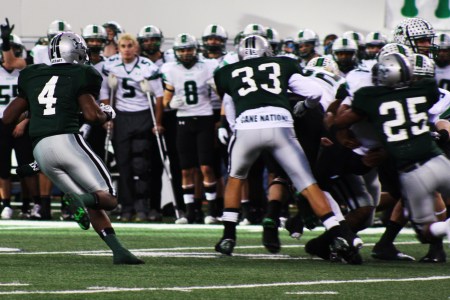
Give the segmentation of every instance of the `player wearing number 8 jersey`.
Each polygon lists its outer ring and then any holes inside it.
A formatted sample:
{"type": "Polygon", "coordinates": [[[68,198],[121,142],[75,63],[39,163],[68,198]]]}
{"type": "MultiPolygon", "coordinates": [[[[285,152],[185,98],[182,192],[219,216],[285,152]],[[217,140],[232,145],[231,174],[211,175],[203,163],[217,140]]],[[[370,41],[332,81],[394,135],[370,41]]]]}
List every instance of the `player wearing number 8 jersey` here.
{"type": "MultiPolygon", "coordinates": [[[[225,207],[223,216],[224,226],[224,235],[216,246],[216,251],[229,255],[233,252],[236,238],[236,228],[242,183],[248,174],[248,170],[262,151],[269,151],[285,171],[292,181],[298,192],[307,198],[316,214],[333,237],[335,254],[340,258],[353,263],[361,263],[360,257],[353,245],[354,236],[343,237],[343,233],[339,223],[335,216],[325,195],[316,184],[306,157],[296,137],[293,126],[293,119],[287,93],[288,89],[297,94],[301,95],[306,99],[296,104],[294,111],[299,114],[308,109],[317,106],[322,95],[320,86],[311,79],[303,76],[297,63],[293,59],[282,57],[273,57],[269,43],[264,37],[252,35],[245,38],[241,41],[238,50],[241,61],[222,67],[215,75],[215,82],[220,95],[228,94],[232,97],[236,110],[236,130],[229,143],[229,176],[225,192],[225,207]]],[[[269,209],[272,202],[278,202],[274,200],[269,202],[269,209]]]]}
{"type": "Polygon", "coordinates": [[[163,64],[160,71],[165,84],[164,99],[164,105],[177,110],[177,149],[182,171],[182,179],[183,199],[186,206],[186,216],[189,223],[193,222],[195,218],[194,187],[194,170],[199,167],[203,177],[205,196],[208,201],[208,214],[205,219],[205,223],[216,223],[217,213],[216,187],[217,183],[213,168],[214,158],[214,136],[215,124],[211,99],[212,90],[206,82],[212,79],[214,70],[219,66],[216,60],[199,58],[197,51],[197,44],[194,36],[182,32],[176,37],[173,48],[177,61],[163,64]]]}

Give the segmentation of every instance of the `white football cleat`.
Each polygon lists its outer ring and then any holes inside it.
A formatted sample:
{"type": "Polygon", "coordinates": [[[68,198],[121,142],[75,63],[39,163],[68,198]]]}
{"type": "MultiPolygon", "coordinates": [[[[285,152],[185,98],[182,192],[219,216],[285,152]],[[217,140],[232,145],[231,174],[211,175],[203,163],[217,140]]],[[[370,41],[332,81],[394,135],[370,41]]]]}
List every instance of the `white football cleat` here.
{"type": "Polygon", "coordinates": [[[13,214],[13,209],[10,207],[4,207],[1,213],[1,219],[3,219],[8,220],[12,218],[13,214]]]}

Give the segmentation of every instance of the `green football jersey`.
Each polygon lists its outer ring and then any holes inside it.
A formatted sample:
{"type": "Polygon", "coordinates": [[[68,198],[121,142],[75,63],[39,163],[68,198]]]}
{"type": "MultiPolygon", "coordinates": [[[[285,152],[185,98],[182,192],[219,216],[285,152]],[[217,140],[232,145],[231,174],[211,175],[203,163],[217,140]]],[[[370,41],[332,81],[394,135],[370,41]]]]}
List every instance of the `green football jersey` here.
{"type": "Polygon", "coordinates": [[[300,67],[296,61],[290,58],[284,57],[261,57],[253,59],[241,61],[220,68],[215,74],[215,80],[218,91],[220,95],[229,94],[232,98],[235,105],[236,113],[236,118],[245,110],[268,106],[282,107],[291,111],[287,92],[288,90],[289,78],[296,73],[301,73],[300,67]]]}
{"type": "Polygon", "coordinates": [[[439,99],[439,91],[436,83],[434,79],[425,79],[413,83],[410,87],[395,89],[389,87],[375,86],[361,88],[355,93],[352,107],[355,111],[367,116],[370,123],[372,123],[379,134],[385,145],[386,151],[393,157],[396,162],[398,167],[425,160],[438,155],[442,153],[430,134],[430,129],[428,121],[428,111],[439,99]]]}
{"type": "Polygon", "coordinates": [[[30,117],[29,133],[35,146],[39,140],[45,137],[59,134],[79,132],[79,126],[80,108],[78,102],[78,97],[83,94],[92,94],[94,98],[98,97],[100,91],[102,79],[101,75],[92,67],[87,65],[69,64],[54,65],[50,66],[43,64],[39,64],[29,66],[20,72],[18,82],[19,96],[28,101],[31,118],[30,117]]]}

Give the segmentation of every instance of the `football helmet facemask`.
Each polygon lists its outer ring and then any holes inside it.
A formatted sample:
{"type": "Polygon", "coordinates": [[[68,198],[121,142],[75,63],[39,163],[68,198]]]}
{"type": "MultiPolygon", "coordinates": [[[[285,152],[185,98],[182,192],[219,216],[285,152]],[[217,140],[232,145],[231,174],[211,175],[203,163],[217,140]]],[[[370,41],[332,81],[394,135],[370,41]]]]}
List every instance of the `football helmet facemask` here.
{"type": "Polygon", "coordinates": [[[342,72],[346,73],[355,67],[357,63],[357,53],[358,47],[354,39],[347,38],[337,38],[332,45],[332,54],[333,58],[336,62],[338,64],[339,68],[342,72]],[[344,57],[339,57],[338,53],[348,53],[350,54],[344,57]]]}
{"type": "Polygon", "coordinates": [[[82,32],[82,36],[88,46],[88,48],[90,52],[99,53],[103,50],[106,42],[107,36],[106,31],[103,26],[91,24],[83,28],[82,32]],[[94,40],[100,41],[98,42],[94,42],[94,40]]]}
{"type": "Polygon", "coordinates": [[[366,36],[365,43],[366,48],[365,50],[367,59],[374,59],[377,57],[376,56],[383,46],[387,44],[387,39],[385,35],[379,32],[371,32],[366,36]]]}
{"type": "Polygon", "coordinates": [[[259,35],[251,35],[244,38],[240,43],[238,49],[238,55],[240,60],[244,60],[256,58],[266,56],[273,56],[272,48],[266,38],[259,35]]]}
{"type": "Polygon", "coordinates": [[[187,68],[191,67],[197,62],[198,58],[197,51],[198,47],[196,39],[193,35],[185,33],[181,33],[176,37],[174,41],[173,48],[175,55],[176,59],[187,68]]]}
{"type": "Polygon", "coordinates": [[[407,18],[401,22],[395,27],[394,32],[394,42],[407,45],[416,53],[427,55],[432,59],[436,50],[436,46],[434,43],[434,39],[436,35],[433,26],[429,22],[424,19],[420,18],[407,18]]]}
{"type": "Polygon", "coordinates": [[[373,81],[376,86],[386,86],[396,88],[404,87],[409,85],[412,79],[413,72],[413,68],[410,63],[409,59],[405,56],[399,53],[391,53],[380,57],[377,63],[372,70],[373,81]]]}
{"type": "Polygon", "coordinates": [[[78,35],[74,33],[68,32],[64,32],[55,36],[50,43],[48,47],[49,55],[50,60],[52,65],[55,64],[69,63],[72,64],[82,64],[86,63],[89,59],[87,52],[87,47],[85,42],[83,38],[78,35]]]}
{"type": "Polygon", "coordinates": [[[224,28],[220,25],[216,24],[211,24],[207,26],[203,32],[202,37],[203,47],[207,52],[211,52],[215,53],[220,52],[225,53],[226,43],[228,38],[228,34],[224,28]],[[208,39],[210,39],[213,38],[221,42],[217,43],[217,42],[212,43],[208,42],[208,39]]]}
{"type": "Polygon", "coordinates": [[[164,37],[162,31],[157,27],[153,25],[148,25],[141,28],[138,34],[137,39],[142,51],[150,55],[154,54],[160,51],[160,48],[164,40],[164,37]],[[153,42],[147,42],[145,41],[149,39],[153,40],[151,41],[153,42]]]}

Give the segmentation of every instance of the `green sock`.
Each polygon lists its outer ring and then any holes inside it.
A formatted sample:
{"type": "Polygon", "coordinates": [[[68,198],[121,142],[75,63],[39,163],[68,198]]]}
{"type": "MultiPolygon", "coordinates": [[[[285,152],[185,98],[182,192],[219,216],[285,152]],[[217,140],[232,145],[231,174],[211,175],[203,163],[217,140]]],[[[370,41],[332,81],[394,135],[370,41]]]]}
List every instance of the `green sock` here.
{"type": "Polygon", "coordinates": [[[135,256],[120,243],[116,236],[113,228],[106,228],[100,232],[101,237],[112,251],[113,253],[113,264],[143,264],[144,262],[135,256]]]}

